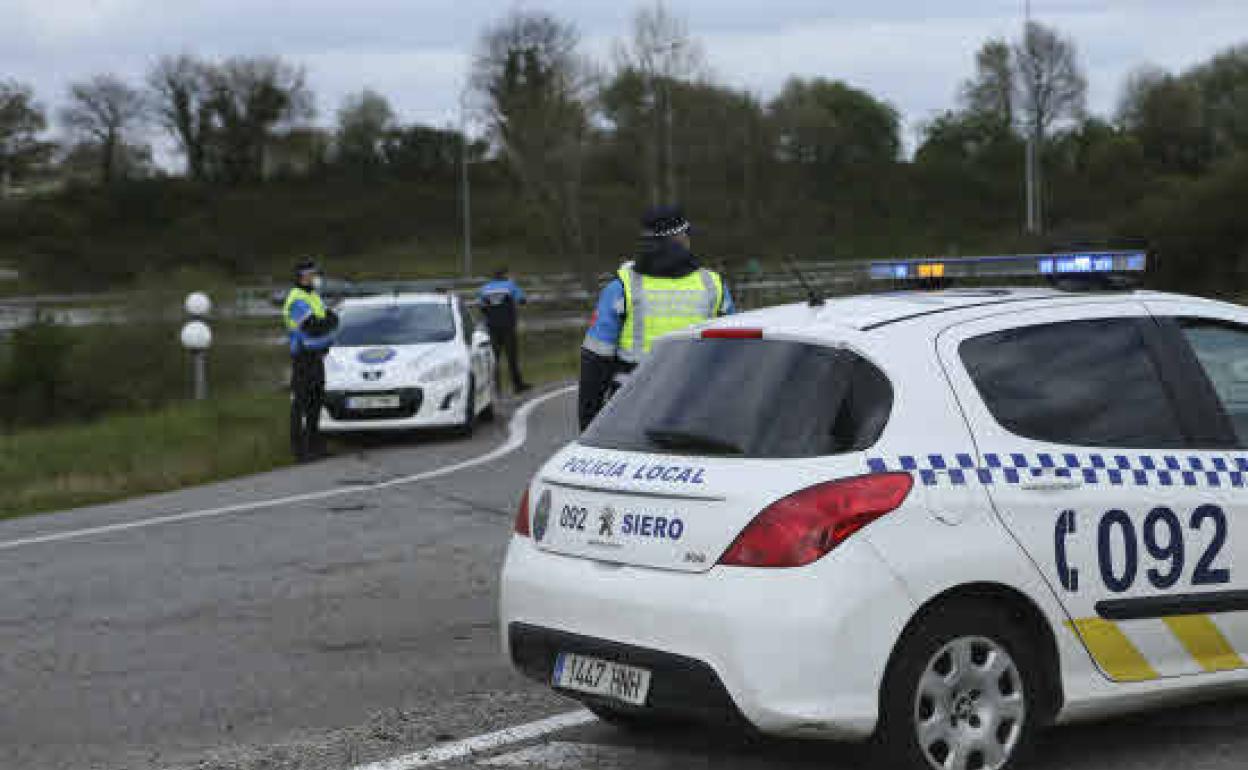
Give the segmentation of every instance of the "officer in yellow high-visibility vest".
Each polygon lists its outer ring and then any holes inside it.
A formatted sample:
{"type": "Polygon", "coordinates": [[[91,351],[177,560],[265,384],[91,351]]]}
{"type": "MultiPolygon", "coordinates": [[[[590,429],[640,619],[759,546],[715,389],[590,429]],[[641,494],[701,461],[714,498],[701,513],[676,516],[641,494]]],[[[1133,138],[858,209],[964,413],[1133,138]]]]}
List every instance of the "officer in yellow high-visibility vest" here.
{"type": "Polygon", "coordinates": [[[288,335],[291,360],[291,405],[290,436],[292,452],[298,461],[305,462],[324,455],[326,450],[319,432],[319,420],[324,400],[325,384],[324,357],[332,345],[339,318],[332,309],[327,309],[319,293],[323,281],[319,268],[312,260],[304,260],[295,267],[294,285],[288,292],[283,308],[283,318],[288,335]]]}
{"type": "Polygon", "coordinates": [[[701,267],[691,249],[690,224],[677,206],[658,206],[647,211],[642,219],[642,235],[636,259],[621,266],[616,276],[600,293],[595,312],[581,349],[581,357],[578,412],[581,429],[585,429],[601,409],[617,377],[632,371],[649,353],[655,340],[664,335],[734,311],[732,297],[719,273],[701,267]]]}

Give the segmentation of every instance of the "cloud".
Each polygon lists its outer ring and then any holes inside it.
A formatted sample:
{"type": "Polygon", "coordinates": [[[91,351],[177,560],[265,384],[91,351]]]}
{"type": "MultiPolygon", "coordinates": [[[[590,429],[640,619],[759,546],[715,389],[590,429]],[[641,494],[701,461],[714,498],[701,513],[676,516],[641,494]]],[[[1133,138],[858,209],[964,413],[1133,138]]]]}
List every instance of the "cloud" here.
{"type": "MultiPolygon", "coordinates": [[[[278,54],[307,66],[325,122],[345,95],[368,86],[389,96],[402,118],[441,125],[457,121],[459,94],[480,32],[513,8],[543,9],[578,25],[587,52],[607,62],[612,41],[626,36],[637,4],[562,0],[298,0],[0,0],[6,42],[0,50],[0,73],[34,84],[45,104],[59,102],[69,81],[108,70],[137,81],[160,54],[190,52],[213,57],[241,54],[278,54]]],[[[1023,0],[769,0],[669,0],[669,7],[687,19],[691,32],[702,41],[715,74],[722,81],[768,98],[792,75],[839,78],[870,91],[900,109],[911,127],[954,104],[959,83],[972,72],[974,50],[989,36],[1017,37],[1023,0]]],[[[1172,69],[1186,68],[1248,37],[1248,1],[1229,0],[1031,0],[1038,17],[1074,37],[1089,75],[1091,107],[1098,113],[1111,114],[1127,72],[1148,62],[1172,69]]]]}

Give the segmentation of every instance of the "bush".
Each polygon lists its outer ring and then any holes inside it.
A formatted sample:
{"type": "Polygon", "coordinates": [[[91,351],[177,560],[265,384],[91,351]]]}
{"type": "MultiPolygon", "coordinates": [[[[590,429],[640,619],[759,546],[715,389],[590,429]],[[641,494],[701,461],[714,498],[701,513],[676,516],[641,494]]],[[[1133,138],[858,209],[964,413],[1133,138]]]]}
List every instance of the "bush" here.
{"type": "Polygon", "coordinates": [[[21,423],[38,424],[54,421],[65,396],[68,362],[73,346],[73,340],[68,330],[53,323],[44,317],[40,317],[33,323],[14,332],[0,374],[0,422],[7,426],[21,423]]]}
{"type": "MultiPolygon", "coordinates": [[[[0,424],[9,428],[91,420],[113,413],[151,410],[188,397],[191,389],[189,361],[178,340],[179,323],[127,323],[71,328],[43,319],[13,332],[6,355],[0,360],[0,424]]],[[[255,330],[239,329],[217,323],[217,341],[209,357],[209,376],[212,393],[222,395],[266,385],[276,386],[282,361],[281,350],[262,345],[255,330]]]]}
{"type": "Polygon", "coordinates": [[[1142,203],[1121,227],[1124,234],[1144,235],[1157,258],[1156,283],[1160,288],[1238,298],[1248,287],[1248,201],[1248,155],[1242,155],[1198,180],[1172,180],[1164,192],[1142,203]]]}

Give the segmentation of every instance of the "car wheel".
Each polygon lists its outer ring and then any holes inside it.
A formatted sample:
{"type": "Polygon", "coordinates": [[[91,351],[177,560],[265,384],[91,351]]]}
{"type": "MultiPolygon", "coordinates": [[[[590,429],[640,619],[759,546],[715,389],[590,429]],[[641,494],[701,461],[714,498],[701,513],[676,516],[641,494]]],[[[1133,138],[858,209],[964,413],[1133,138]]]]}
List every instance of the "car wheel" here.
{"type": "Polygon", "coordinates": [[[888,766],[910,770],[1008,770],[1017,767],[1031,745],[1037,725],[1043,721],[1039,658],[1022,628],[992,606],[956,605],[932,613],[908,632],[895,653],[886,676],[882,698],[881,724],[877,736],[880,750],[888,757],[888,766]]]}
{"type": "Polygon", "coordinates": [[[474,379],[470,377],[467,382],[467,391],[465,399],[465,411],[463,419],[457,429],[458,433],[463,436],[471,436],[476,416],[475,411],[475,383],[474,379]]]}

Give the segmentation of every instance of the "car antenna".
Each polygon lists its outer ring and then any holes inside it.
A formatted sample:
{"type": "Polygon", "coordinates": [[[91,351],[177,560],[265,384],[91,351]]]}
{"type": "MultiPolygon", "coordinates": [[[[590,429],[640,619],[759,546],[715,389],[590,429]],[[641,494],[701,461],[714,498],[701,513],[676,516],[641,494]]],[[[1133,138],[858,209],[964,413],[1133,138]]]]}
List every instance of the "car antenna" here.
{"type": "Polygon", "coordinates": [[[822,307],[825,303],[825,299],[810,283],[805,275],[801,270],[795,258],[791,255],[787,255],[783,258],[789,268],[807,294],[807,299],[809,307],[822,307]]]}

